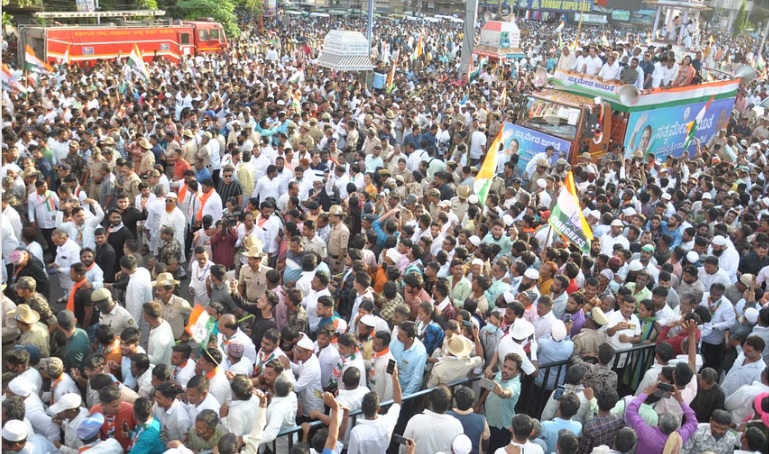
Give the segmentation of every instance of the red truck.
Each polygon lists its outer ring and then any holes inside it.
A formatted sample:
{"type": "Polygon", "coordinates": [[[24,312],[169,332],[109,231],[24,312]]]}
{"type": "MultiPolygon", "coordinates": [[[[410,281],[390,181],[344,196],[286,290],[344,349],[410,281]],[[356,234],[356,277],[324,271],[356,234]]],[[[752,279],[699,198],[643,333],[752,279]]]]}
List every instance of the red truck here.
{"type": "Polygon", "coordinates": [[[112,60],[120,55],[127,57],[136,42],[145,59],[150,60],[156,55],[178,63],[183,56],[205,53],[221,53],[227,49],[227,40],[221,24],[213,21],[176,21],[170,25],[105,26],[20,26],[19,31],[19,55],[24,55],[24,49],[27,44],[31,46],[37,56],[50,63],[62,62],[68,50],[69,62],[80,64],[92,64],[98,59],[112,60]]]}

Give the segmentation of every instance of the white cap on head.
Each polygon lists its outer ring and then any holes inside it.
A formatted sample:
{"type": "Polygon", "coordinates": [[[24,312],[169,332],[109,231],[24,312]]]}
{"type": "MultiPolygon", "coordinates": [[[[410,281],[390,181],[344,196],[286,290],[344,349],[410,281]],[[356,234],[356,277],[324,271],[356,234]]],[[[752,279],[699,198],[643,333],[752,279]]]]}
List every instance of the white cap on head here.
{"type": "Polygon", "coordinates": [[[566,338],[567,334],[566,326],[562,320],[556,320],[552,323],[551,332],[551,336],[554,341],[558,342],[563,340],[566,338]]]}
{"type": "Polygon", "coordinates": [[[539,188],[543,189],[547,187],[547,182],[545,179],[541,178],[540,178],[536,180],[536,183],[539,188]]]}
{"type": "Polygon", "coordinates": [[[529,268],[524,272],[524,276],[528,278],[533,280],[537,280],[539,277],[539,272],[533,268],[529,268]]]}
{"type": "Polygon", "coordinates": [[[5,423],[2,430],[2,438],[7,441],[12,442],[17,442],[25,440],[28,438],[28,430],[27,425],[23,421],[17,420],[10,420],[5,423]]]}
{"type": "Polygon", "coordinates": [[[468,197],[468,203],[471,204],[478,204],[479,202],[478,196],[474,194],[473,194],[468,197]]]}
{"type": "Polygon", "coordinates": [[[712,194],[710,192],[706,192],[702,194],[702,199],[705,200],[705,199],[710,200],[712,199],[712,194]]]}
{"type": "Polygon", "coordinates": [[[600,211],[596,210],[591,210],[589,213],[590,216],[595,218],[596,219],[600,219],[601,215],[600,211]]]}
{"type": "Polygon", "coordinates": [[[31,381],[27,380],[22,377],[15,377],[8,385],[8,389],[15,395],[22,397],[27,397],[31,394],[37,391],[35,385],[31,381]]]}
{"type": "Polygon", "coordinates": [[[369,314],[368,314],[361,317],[360,322],[367,326],[372,327],[376,327],[376,319],[373,315],[369,314]]]}
{"type": "Polygon", "coordinates": [[[299,333],[301,334],[301,338],[297,343],[296,345],[301,348],[312,351],[314,350],[314,344],[312,340],[305,334],[303,333],[299,333]]]}
{"type": "Polygon", "coordinates": [[[759,316],[759,312],[756,308],[752,307],[746,309],[744,315],[745,320],[747,320],[750,324],[755,325],[757,322],[759,316]]]}
{"type": "Polygon", "coordinates": [[[694,251],[689,251],[686,255],[686,260],[693,264],[700,260],[698,259],[700,258],[698,253],[694,251]]]}
{"type": "Polygon", "coordinates": [[[463,434],[458,434],[454,439],[452,443],[452,454],[470,454],[473,448],[472,443],[470,439],[467,435],[463,434]]]}
{"type": "Polygon", "coordinates": [[[643,270],[644,268],[643,264],[638,260],[634,260],[630,262],[629,267],[629,271],[631,271],[635,272],[643,270]]]}
{"type": "Polygon", "coordinates": [[[474,258],[471,263],[471,265],[477,265],[482,266],[484,265],[484,261],[482,259],[478,258],[474,258]]]}
{"type": "Polygon", "coordinates": [[[718,246],[725,246],[727,243],[725,238],[721,235],[716,235],[712,240],[712,244],[718,246]]]}
{"type": "Polygon", "coordinates": [[[481,243],[481,239],[478,236],[474,235],[470,237],[469,236],[468,241],[476,247],[479,247],[481,243]]]}
{"type": "Polygon", "coordinates": [[[82,403],[82,399],[80,395],[76,393],[67,393],[60,397],[58,401],[49,407],[48,412],[49,414],[54,416],[66,410],[75,409],[80,407],[82,403]]]}
{"type": "Polygon", "coordinates": [[[614,226],[620,227],[624,227],[624,225],[622,221],[618,219],[616,219],[611,222],[611,227],[616,227],[614,226]]]}

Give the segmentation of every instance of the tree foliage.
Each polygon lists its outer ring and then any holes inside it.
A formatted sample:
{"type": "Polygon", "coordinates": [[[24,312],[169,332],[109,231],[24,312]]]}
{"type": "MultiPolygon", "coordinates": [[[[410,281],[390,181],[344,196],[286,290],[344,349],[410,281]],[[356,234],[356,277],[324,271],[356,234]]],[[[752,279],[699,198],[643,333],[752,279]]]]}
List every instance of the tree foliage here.
{"type": "Polygon", "coordinates": [[[745,28],[747,16],[746,13],[747,0],[742,0],[742,2],[736,18],[733,25],[733,36],[738,36],[745,28]]]}
{"type": "Polygon", "coordinates": [[[239,37],[240,33],[237,22],[237,17],[235,13],[235,4],[230,0],[183,0],[175,4],[175,11],[181,14],[186,19],[193,19],[209,17],[222,24],[227,35],[227,37],[233,39],[239,37]]]}

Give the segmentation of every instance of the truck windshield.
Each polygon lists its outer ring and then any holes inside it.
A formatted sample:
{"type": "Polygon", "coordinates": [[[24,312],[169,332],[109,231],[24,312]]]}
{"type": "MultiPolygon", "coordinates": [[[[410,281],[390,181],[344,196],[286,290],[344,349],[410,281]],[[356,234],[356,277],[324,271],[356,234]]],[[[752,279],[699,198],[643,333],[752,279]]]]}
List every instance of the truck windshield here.
{"type": "Polygon", "coordinates": [[[528,128],[560,137],[565,139],[572,140],[576,137],[581,114],[580,109],[561,104],[551,101],[529,97],[527,105],[523,125],[528,128]]]}

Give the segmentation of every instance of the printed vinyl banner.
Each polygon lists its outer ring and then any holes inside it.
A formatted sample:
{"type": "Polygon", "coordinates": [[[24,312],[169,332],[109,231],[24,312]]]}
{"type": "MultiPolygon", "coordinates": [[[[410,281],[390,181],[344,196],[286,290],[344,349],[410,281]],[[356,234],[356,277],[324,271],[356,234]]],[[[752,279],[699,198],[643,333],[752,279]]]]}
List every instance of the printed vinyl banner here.
{"type": "MultiPolygon", "coordinates": [[[[624,142],[626,157],[630,157],[637,150],[641,150],[644,154],[653,153],[656,158],[663,160],[671,153],[674,157],[681,157],[684,153],[683,149],[688,133],[686,125],[694,119],[707,102],[692,103],[692,104],[655,109],[651,111],[631,113],[624,142]]],[[[734,104],[735,98],[715,99],[706,111],[702,122],[698,124],[695,136],[702,144],[707,144],[721,128],[725,128],[728,122],[734,104]]],[[[696,144],[693,140],[686,151],[691,156],[696,150],[696,144]]]]}
{"type": "Polygon", "coordinates": [[[552,145],[556,151],[549,164],[554,164],[557,159],[562,157],[568,161],[571,143],[565,140],[526,128],[521,126],[505,123],[505,133],[504,137],[505,145],[504,149],[510,155],[515,154],[519,154],[519,161],[518,165],[523,173],[527,165],[534,155],[544,151],[546,147],[552,145]],[[508,135],[508,128],[513,133],[508,135]]]}

